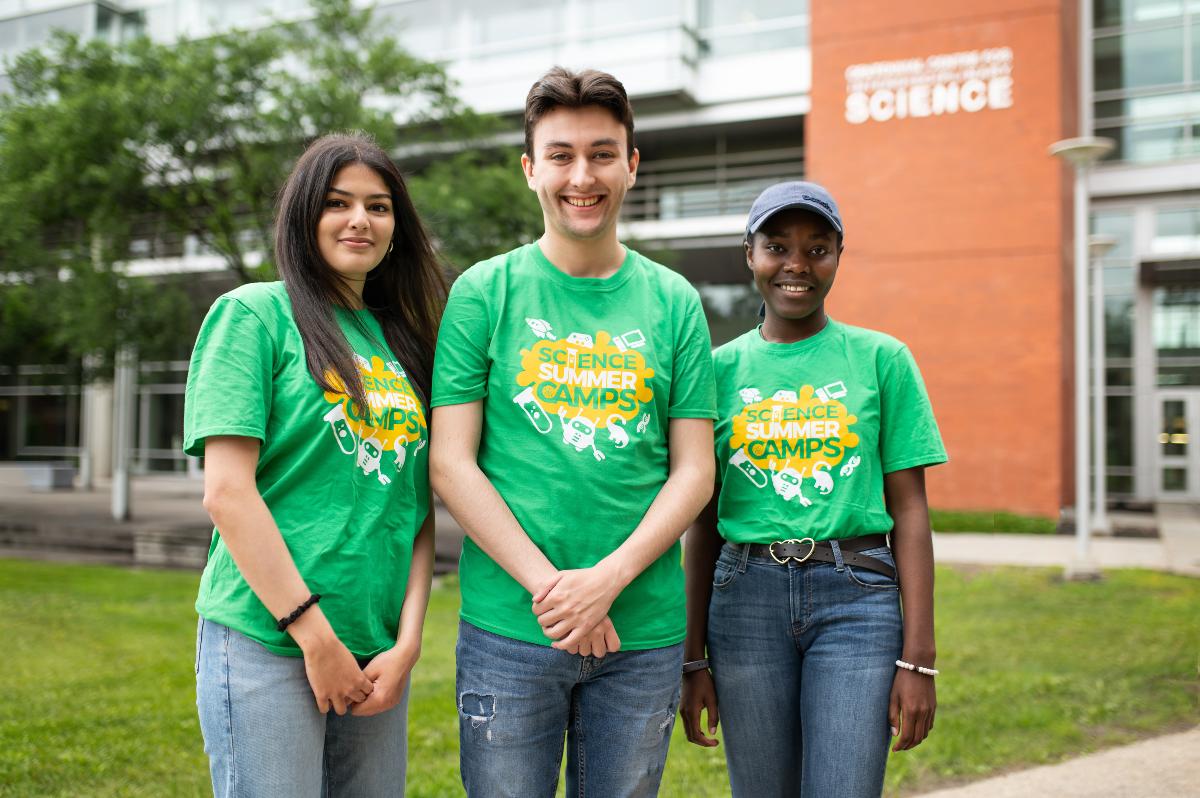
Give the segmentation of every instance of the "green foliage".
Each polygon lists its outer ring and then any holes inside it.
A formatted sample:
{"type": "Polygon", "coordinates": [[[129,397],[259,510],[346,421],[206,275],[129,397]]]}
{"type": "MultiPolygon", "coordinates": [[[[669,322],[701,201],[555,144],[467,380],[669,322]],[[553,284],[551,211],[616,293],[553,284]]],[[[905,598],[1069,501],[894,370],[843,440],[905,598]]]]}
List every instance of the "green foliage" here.
{"type": "Polygon", "coordinates": [[[446,260],[460,272],[477,262],[538,238],[543,228],[541,209],[536,196],[522,180],[518,153],[493,150],[469,150],[433,163],[408,183],[414,201],[446,260]]]}
{"type": "MultiPolygon", "coordinates": [[[[314,1],[314,19],[163,45],[143,37],[117,46],[60,35],[49,50],[24,52],[10,67],[11,93],[0,97],[0,213],[7,222],[0,229],[0,354],[2,362],[44,362],[64,349],[73,356],[111,354],[123,344],[136,343],[143,357],[180,357],[196,334],[184,277],[127,278],[121,265],[137,257],[178,257],[186,237],[220,258],[235,282],[273,277],[272,215],[276,193],[298,155],[311,140],[330,131],[366,130],[391,152],[399,146],[401,121],[405,145],[448,138],[465,142],[494,130],[496,123],[462,108],[442,67],[410,56],[372,15],[349,0],[314,1]],[[165,241],[166,251],[143,252],[146,240],[165,241]]],[[[540,218],[517,168],[502,169],[495,155],[464,153],[413,180],[453,261],[461,263],[494,254],[528,237],[525,225],[540,218]],[[441,221],[461,234],[442,232],[441,221]]]]}
{"type": "MultiPolygon", "coordinates": [[[[937,569],[938,644],[938,711],[935,731],[919,748],[891,756],[887,778],[888,794],[907,793],[1022,766],[1044,763],[1197,722],[1197,642],[1200,638],[1200,580],[1143,571],[1111,571],[1098,583],[1063,582],[1053,569],[937,569]]],[[[0,796],[197,796],[210,794],[194,703],[195,574],[0,560],[0,635],[5,641],[4,678],[0,680],[0,796]]],[[[421,798],[459,795],[454,659],[458,601],[457,582],[452,576],[433,591],[411,697],[408,795],[421,798]]],[[[661,793],[667,798],[729,795],[722,751],[688,745],[677,722],[661,793]]]]}

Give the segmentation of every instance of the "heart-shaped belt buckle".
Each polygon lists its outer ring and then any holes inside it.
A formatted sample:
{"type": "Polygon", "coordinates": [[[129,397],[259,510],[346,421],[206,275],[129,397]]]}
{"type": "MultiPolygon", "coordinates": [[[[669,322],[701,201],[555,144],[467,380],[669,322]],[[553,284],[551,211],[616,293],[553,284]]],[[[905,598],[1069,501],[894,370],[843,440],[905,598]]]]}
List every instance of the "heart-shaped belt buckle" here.
{"type": "Polygon", "coordinates": [[[786,564],[789,560],[793,560],[801,564],[811,557],[815,549],[815,540],[809,536],[803,539],[790,539],[772,542],[769,546],[769,552],[774,560],[780,564],[786,564]],[[775,553],[775,545],[781,545],[792,544],[801,545],[807,542],[810,546],[809,551],[801,557],[793,555],[787,555],[782,558],[775,553]]]}

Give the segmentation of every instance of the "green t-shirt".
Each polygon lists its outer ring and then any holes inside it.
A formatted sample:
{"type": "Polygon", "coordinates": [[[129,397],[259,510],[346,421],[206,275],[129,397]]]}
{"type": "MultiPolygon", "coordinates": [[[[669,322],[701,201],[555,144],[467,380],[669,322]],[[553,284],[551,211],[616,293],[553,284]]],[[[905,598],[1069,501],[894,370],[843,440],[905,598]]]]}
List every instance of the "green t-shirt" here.
{"type": "MultiPolygon", "coordinates": [[[[483,427],[477,461],[530,538],[559,570],[590,567],[616,549],[636,528],[668,476],[668,421],[672,418],[715,418],[715,395],[709,337],[698,294],[684,278],[630,250],[617,272],[606,278],[574,278],[553,267],[535,242],[473,266],[454,283],[440,330],[435,364],[432,406],[455,405],[483,399],[483,427]]],[[[683,582],[678,543],[640,574],[616,599],[609,614],[627,651],[673,645],[683,639],[685,626],[683,582]]],[[[492,633],[536,644],[549,645],[531,610],[531,594],[472,542],[466,540],[460,566],[463,619],[492,633]]]]}
{"type": "MultiPolygon", "coordinates": [[[[262,441],[255,481],[309,590],[322,595],[321,607],[342,643],[357,657],[368,657],[394,646],[416,533],[429,512],[426,415],[418,396],[386,344],[381,328],[369,311],[334,310],[362,377],[370,408],[365,419],[347,395],[322,391],[307,369],[303,345],[283,283],[247,284],[217,299],[203,323],[191,358],[185,397],[185,452],[202,456],[206,437],[224,435],[255,437],[262,441]]],[[[277,654],[298,656],[302,653],[288,633],[275,630],[276,621],[246,583],[216,529],[195,607],[202,616],[241,632],[277,654]]]]}
{"type": "Polygon", "coordinates": [[[920,373],[907,347],[888,335],[831,321],[817,335],[795,343],[768,343],[755,328],[714,352],[720,416],[715,431],[719,487],[718,528],[724,539],[739,543],[765,543],[788,538],[839,539],[891,531],[894,522],[885,508],[883,474],[907,468],[945,462],[947,458],[920,373]]]}

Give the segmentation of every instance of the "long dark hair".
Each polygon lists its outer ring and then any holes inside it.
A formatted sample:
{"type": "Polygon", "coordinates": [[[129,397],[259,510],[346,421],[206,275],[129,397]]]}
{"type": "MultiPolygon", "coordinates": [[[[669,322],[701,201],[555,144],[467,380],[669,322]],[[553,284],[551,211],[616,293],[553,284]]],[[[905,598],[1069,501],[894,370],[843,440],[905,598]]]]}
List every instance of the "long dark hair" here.
{"type": "Polygon", "coordinates": [[[358,162],[374,170],[389,188],[395,221],[392,249],[369,274],[363,289],[363,303],[379,322],[391,353],[402,363],[415,390],[428,408],[436,333],[447,293],[444,271],[412,203],[400,171],[383,150],[365,133],[330,134],[314,141],[299,158],[280,193],[276,212],[275,251],[278,268],[292,304],[294,318],[304,343],[307,368],[323,390],[347,393],[364,413],[368,405],[360,376],[348,343],[334,316],[334,306],[353,309],[353,294],[320,254],[316,231],[332,181],[341,168],[358,162]],[[342,385],[333,385],[325,373],[335,373],[342,385]]]}

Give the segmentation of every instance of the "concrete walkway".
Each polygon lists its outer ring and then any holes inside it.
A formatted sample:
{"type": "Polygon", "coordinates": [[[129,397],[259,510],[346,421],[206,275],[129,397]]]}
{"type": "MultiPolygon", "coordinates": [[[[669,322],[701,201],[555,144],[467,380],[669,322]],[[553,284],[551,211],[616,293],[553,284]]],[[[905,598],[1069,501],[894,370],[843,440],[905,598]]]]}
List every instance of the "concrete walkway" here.
{"type": "Polygon", "coordinates": [[[1200,727],[1186,732],[1163,736],[1073,759],[1059,764],[1043,766],[980,781],[967,785],[924,794],[919,798],[1170,798],[1200,795],[1200,727]]]}
{"type": "MultiPolygon", "coordinates": [[[[1200,508],[1195,505],[1164,505],[1155,510],[1159,538],[1092,537],[1089,554],[1099,569],[1142,568],[1167,571],[1200,578],[1200,508]]],[[[1076,538],[1068,535],[973,533],[934,533],[935,560],[942,564],[967,564],[1048,567],[1066,567],[1074,561],[1077,547],[1076,538]]]]}
{"type": "MultiPolygon", "coordinates": [[[[130,564],[201,569],[206,561],[213,525],[202,505],[203,487],[201,480],[180,475],[158,475],[134,477],[131,488],[131,521],[122,524],[111,519],[111,482],[98,479],[93,489],[34,492],[27,487],[25,475],[17,463],[0,463],[0,556],[37,558],[90,563],[130,564]]],[[[435,571],[442,573],[455,571],[464,533],[440,503],[435,504],[437,530],[435,571]]]]}

